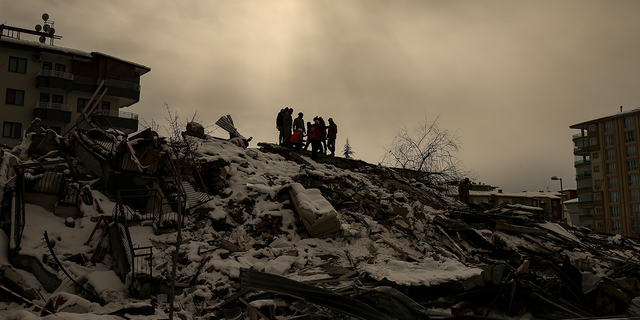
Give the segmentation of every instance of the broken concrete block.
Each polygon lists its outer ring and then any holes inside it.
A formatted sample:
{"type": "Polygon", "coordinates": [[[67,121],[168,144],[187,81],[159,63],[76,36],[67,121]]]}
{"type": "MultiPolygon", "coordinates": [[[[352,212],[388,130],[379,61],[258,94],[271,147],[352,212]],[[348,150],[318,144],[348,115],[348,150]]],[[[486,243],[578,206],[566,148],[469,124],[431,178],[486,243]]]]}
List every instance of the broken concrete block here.
{"type": "Polygon", "coordinates": [[[392,211],[393,214],[403,216],[401,217],[406,217],[406,216],[409,212],[408,208],[404,207],[394,207],[392,211]]]}
{"type": "Polygon", "coordinates": [[[241,250],[238,246],[231,242],[225,239],[222,239],[220,243],[220,247],[225,249],[233,253],[241,251],[241,250]]]}

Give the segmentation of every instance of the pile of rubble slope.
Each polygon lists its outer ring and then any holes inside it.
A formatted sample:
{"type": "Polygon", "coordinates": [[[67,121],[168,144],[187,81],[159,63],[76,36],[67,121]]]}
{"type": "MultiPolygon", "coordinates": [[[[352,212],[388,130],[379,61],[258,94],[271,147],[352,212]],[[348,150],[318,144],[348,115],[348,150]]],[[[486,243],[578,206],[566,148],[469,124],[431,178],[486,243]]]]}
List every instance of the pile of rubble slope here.
{"type": "Polygon", "coordinates": [[[8,302],[0,302],[0,315],[11,318],[23,313],[64,315],[71,312],[118,316],[135,315],[135,319],[168,319],[173,270],[176,274],[174,309],[180,319],[421,319],[473,315],[556,319],[640,313],[640,284],[638,280],[640,245],[637,240],[617,235],[590,234],[587,230],[539,219],[538,208],[505,205],[487,210],[463,205],[440,190],[405,177],[391,169],[358,161],[320,155],[317,163],[307,153],[261,142],[258,148],[242,148],[228,141],[208,136],[185,135],[182,148],[173,148],[151,131],[129,138],[112,136],[107,132],[79,133],[56,144],[60,147],[38,151],[29,138],[12,150],[4,150],[0,178],[3,189],[0,261],[1,296],[8,302]],[[63,178],[64,190],[56,195],[58,203],[48,208],[36,191],[47,175],[63,178]],[[19,246],[15,243],[15,214],[20,192],[24,193],[24,224],[19,246]],[[77,211],[61,208],[68,198],[76,192],[77,211]],[[146,214],[151,202],[160,203],[153,213],[146,214]],[[145,247],[149,253],[139,256],[131,252],[145,247]],[[17,295],[34,303],[19,305],[17,295]],[[173,269],[176,243],[180,249],[173,269]],[[26,181],[21,191],[18,176],[26,181]]]}

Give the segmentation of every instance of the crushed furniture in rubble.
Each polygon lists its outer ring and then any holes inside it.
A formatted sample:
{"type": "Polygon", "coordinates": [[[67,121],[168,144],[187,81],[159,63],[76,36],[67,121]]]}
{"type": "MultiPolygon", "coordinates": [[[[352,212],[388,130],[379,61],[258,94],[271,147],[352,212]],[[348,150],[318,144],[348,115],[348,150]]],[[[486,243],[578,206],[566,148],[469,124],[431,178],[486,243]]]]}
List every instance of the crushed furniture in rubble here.
{"type": "Polygon", "coordinates": [[[306,232],[312,237],[319,237],[323,235],[334,233],[340,231],[340,222],[337,217],[337,213],[333,207],[322,195],[319,189],[305,189],[300,183],[292,183],[288,189],[292,206],[294,211],[301,219],[306,229],[306,232]]]}

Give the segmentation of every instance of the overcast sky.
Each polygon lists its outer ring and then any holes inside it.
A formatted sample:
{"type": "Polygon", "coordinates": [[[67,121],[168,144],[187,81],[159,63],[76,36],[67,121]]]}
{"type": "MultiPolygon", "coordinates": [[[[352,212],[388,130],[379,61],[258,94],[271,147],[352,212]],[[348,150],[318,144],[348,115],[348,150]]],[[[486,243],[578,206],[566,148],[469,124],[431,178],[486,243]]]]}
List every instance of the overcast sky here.
{"type": "MultiPolygon", "coordinates": [[[[41,22],[42,13],[47,12],[61,38],[54,45],[108,54],[151,67],[151,71],[142,77],[141,101],[125,111],[138,113],[141,120],[166,123],[167,113],[164,102],[185,121],[196,113],[202,125],[213,127],[218,117],[229,114],[244,137],[253,136],[252,147],[258,142],[276,142],[275,115],[287,105],[311,120],[312,116],[332,117],[339,127],[337,151],[342,151],[347,137],[358,159],[377,164],[400,127],[411,127],[440,116],[440,126],[458,133],[462,149],[460,156],[467,170],[473,171],[479,181],[501,187],[506,192],[559,190],[559,182],[550,180],[552,174],[563,178],[563,187],[575,187],[571,136],[579,131],[569,129],[570,125],[619,112],[620,105],[629,110],[640,106],[640,1],[539,0],[525,1],[252,0],[111,0],[107,1],[79,0],[51,1],[25,0],[0,0],[0,23],[30,29],[41,22]]],[[[217,130],[214,135],[227,138],[225,131],[217,130]]]]}

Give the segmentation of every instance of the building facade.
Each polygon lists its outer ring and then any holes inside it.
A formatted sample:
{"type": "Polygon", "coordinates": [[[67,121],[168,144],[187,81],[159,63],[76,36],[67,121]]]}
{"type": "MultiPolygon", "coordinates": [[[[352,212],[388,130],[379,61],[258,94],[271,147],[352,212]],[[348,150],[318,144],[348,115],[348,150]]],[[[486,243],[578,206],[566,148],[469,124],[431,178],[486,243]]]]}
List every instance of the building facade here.
{"type": "Polygon", "coordinates": [[[621,113],[572,125],[570,129],[579,129],[580,133],[573,135],[577,190],[578,194],[578,205],[580,224],[597,232],[622,234],[628,236],[640,236],[640,180],[638,168],[639,129],[640,109],[623,112],[621,106],[621,113]]]}
{"type": "Polygon", "coordinates": [[[2,114],[2,134],[0,142],[11,147],[19,142],[35,117],[41,119],[40,126],[63,134],[73,128],[83,109],[91,100],[94,108],[93,120],[103,125],[112,126],[126,133],[138,131],[138,115],[119,110],[137,103],[140,98],[140,77],[150,71],[149,67],[97,52],[86,52],[23,39],[33,31],[23,30],[21,37],[21,29],[0,25],[0,114],[2,114]]]}

